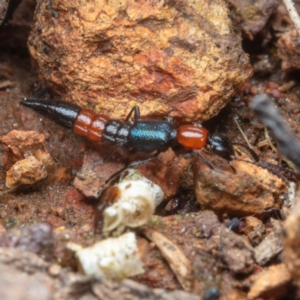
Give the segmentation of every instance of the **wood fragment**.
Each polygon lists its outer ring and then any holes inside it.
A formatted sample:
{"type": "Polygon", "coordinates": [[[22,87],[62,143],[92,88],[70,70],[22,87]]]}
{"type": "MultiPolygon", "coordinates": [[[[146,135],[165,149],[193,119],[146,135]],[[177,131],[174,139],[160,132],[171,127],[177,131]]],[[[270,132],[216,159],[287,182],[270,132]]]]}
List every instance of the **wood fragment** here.
{"type": "Polygon", "coordinates": [[[179,248],[178,246],[168,239],[162,234],[156,231],[149,228],[144,228],[143,231],[144,235],[150,240],[158,247],[161,252],[162,256],[166,259],[181,285],[185,291],[191,291],[191,271],[192,269],[190,261],[188,259],[179,248]]]}

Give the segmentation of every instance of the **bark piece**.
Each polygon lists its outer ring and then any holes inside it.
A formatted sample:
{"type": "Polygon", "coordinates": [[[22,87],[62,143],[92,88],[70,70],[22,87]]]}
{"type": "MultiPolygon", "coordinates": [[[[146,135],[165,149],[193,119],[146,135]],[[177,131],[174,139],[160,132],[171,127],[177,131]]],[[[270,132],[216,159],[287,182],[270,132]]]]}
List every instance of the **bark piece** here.
{"type": "Polygon", "coordinates": [[[40,77],[44,83],[58,93],[64,98],[95,109],[116,118],[124,118],[133,104],[141,105],[141,115],[146,117],[168,115],[186,121],[211,119],[228,102],[238,86],[253,73],[248,57],[241,48],[240,32],[234,17],[234,11],[227,1],[222,0],[212,1],[142,1],[126,0],[110,3],[103,0],[78,2],[55,0],[51,2],[38,2],[35,13],[35,19],[28,43],[30,53],[38,68],[40,77]]]}
{"type": "Polygon", "coordinates": [[[264,265],[277,255],[283,250],[283,243],[282,239],[277,233],[273,232],[270,232],[264,239],[254,250],[255,252],[255,258],[256,262],[260,265],[264,265]]]}
{"type": "Polygon", "coordinates": [[[266,169],[248,162],[233,160],[231,164],[235,172],[229,167],[227,162],[220,158],[210,155],[207,159],[213,162],[215,169],[211,169],[199,159],[195,165],[195,191],[197,199],[203,209],[211,209],[218,213],[226,212],[238,216],[245,216],[254,214],[258,217],[263,216],[265,210],[280,208],[283,203],[286,190],[286,185],[282,179],[274,175],[266,169]]]}

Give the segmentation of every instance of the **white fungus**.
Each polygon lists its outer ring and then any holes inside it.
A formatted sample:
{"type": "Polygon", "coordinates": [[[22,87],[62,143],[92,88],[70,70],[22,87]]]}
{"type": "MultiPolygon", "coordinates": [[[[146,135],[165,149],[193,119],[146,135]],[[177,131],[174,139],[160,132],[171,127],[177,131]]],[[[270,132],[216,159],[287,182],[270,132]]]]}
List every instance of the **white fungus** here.
{"type": "Polygon", "coordinates": [[[157,205],[162,201],[164,194],[161,188],[148,179],[141,175],[139,171],[132,169],[128,169],[125,176],[121,176],[121,181],[114,186],[119,189],[118,197],[113,205],[105,209],[103,213],[104,223],[103,232],[107,234],[115,230],[118,232],[122,232],[126,226],[132,228],[141,226],[147,223],[151,216],[152,216],[157,205]]]}
{"type": "Polygon", "coordinates": [[[143,264],[141,260],[136,238],[134,233],[129,232],[116,238],[108,238],[97,243],[90,247],[84,248],[83,249],[78,245],[69,243],[69,248],[76,252],[76,257],[79,263],[79,267],[86,275],[102,279],[118,280],[144,273],[143,264]]]}

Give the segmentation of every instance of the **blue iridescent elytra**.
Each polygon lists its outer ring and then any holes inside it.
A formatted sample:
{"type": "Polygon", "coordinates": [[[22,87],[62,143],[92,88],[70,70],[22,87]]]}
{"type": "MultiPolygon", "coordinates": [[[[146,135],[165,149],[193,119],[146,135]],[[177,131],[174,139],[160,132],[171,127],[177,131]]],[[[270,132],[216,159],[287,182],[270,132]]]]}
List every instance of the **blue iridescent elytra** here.
{"type": "Polygon", "coordinates": [[[149,152],[163,148],[167,143],[167,147],[172,146],[169,144],[176,141],[177,131],[176,127],[172,123],[161,121],[138,121],[131,129],[128,136],[128,146],[134,146],[135,150],[140,151],[149,152]],[[136,143],[138,141],[141,143],[136,143]]]}

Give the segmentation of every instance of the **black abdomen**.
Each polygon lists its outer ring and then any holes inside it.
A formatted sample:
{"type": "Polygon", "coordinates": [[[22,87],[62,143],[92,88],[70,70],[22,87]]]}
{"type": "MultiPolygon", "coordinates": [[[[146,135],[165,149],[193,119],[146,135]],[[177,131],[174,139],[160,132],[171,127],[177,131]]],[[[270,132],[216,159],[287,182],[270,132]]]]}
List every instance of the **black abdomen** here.
{"type": "Polygon", "coordinates": [[[53,119],[55,122],[68,128],[72,128],[74,124],[76,118],[81,109],[80,107],[76,105],[69,102],[63,101],[52,100],[50,101],[48,100],[30,99],[25,98],[19,103],[41,113],[47,117],[53,119]]]}

